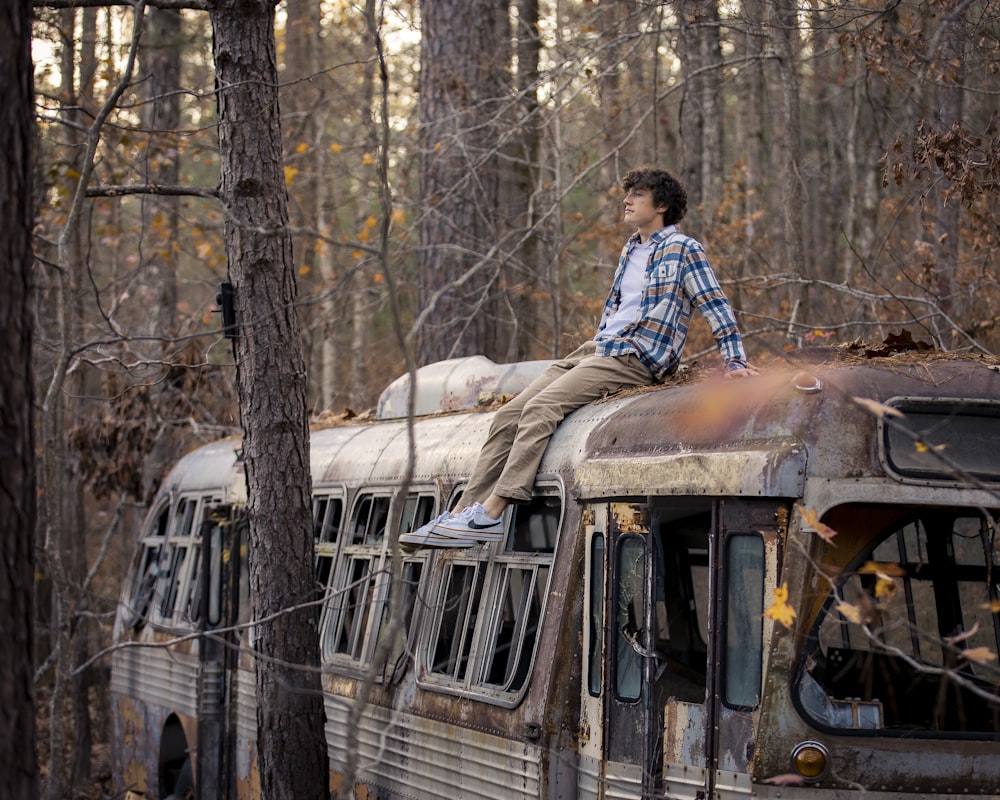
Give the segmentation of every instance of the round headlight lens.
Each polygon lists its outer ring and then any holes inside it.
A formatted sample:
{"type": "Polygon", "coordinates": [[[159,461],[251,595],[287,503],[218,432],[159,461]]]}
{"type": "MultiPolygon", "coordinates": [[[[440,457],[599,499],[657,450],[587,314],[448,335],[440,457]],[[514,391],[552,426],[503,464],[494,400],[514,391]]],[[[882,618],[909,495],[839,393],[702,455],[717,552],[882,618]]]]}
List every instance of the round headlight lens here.
{"type": "Polygon", "coordinates": [[[805,779],[811,781],[816,781],[822,778],[827,771],[829,760],[829,754],[825,746],[817,742],[810,741],[801,743],[794,748],[791,756],[792,768],[805,779]]]}

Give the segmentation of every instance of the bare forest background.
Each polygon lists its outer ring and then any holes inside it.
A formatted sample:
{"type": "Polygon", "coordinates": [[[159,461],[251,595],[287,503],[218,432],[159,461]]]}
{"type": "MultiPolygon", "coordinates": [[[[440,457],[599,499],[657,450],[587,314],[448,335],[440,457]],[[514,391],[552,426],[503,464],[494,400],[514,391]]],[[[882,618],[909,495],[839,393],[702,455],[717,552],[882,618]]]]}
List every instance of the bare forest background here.
{"type": "MultiPolygon", "coordinates": [[[[147,504],[170,463],[199,443],[247,431],[247,419],[268,417],[265,386],[288,407],[275,418],[313,420],[367,413],[386,384],[408,369],[442,359],[482,353],[498,362],[558,357],[592,334],[624,239],[619,182],[627,170],[647,163],[665,167],[685,182],[691,207],[681,229],[701,240],[738,314],[752,363],[764,367],[791,348],[907,335],[942,350],[999,352],[1000,290],[994,273],[1000,230],[1000,4],[986,0],[897,0],[893,2],[552,0],[287,0],[279,4],[222,0],[34,0],[32,51],[35,73],[33,356],[39,496],[35,578],[35,684],[42,776],[49,798],[107,793],[107,657],[116,599],[147,504]],[[223,283],[234,284],[240,340],[226,339],[215,298],[223,283]],[[272,328],[294,343],[295,358],[273,358],[288,352],[263,340],[272,328]],[[277,138],[246,136],[257,129],[278,132],[277,138]]],[[[688,362],[716,359],[708,328],[696,320],[686,354],[688,362]]],[[[311,519],[298,517],[289,527],[303,530],[303,564],[310,559],[311,519]]],[[[250,466],[251,503],[265,491],[267,472],[250,466]]]]}

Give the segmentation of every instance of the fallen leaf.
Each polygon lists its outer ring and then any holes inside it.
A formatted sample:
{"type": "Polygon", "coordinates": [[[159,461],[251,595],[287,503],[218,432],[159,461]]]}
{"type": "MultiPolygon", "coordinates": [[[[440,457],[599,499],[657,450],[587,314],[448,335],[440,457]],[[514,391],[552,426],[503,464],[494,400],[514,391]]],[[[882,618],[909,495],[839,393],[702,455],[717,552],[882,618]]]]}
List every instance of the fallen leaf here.
{"type": "Polygon", "coordinates": [[[997,659],[997,655],[991,650],[984,646],[967,649],[962,651],[961,655],[968,660],[984,665],[997,659]]]}
{"type": "Polygon", "coordinates": [[[838,532],[821,522],[815,509],[803,507],[800,503],[795,506],[799,511],[803,520],[808,527],[812,528],[817,535],[832,546],[835,546],[833,539],[838,532]]]}
{"type": "Polygon", "coordinates": [[[863,614],[861,610],[858,606],[844,602],[839,602],[837,605],[837,609],[841,614],[843,616],[851,622],[860,625],[863,621],[863,614]]]}
{"type": "Polygon", "coordinates": [[[905,569],[897,563],[893,562],[889,562],[867,561],[858,568],[857,572],[860,574],[870,574],[883,575],[887,577],[903,577],[907,574],[905,569]]]}
{"type": "Polygon", "coordinates": [[[785,627],[790,629],[797,614],[793,607],[787,603],[788,593],[787,584],[783,583],[781,586],[776,588],[774,592],[774,603],[764,612],[763,616],[773,619],[781,624],[785,627]]]}

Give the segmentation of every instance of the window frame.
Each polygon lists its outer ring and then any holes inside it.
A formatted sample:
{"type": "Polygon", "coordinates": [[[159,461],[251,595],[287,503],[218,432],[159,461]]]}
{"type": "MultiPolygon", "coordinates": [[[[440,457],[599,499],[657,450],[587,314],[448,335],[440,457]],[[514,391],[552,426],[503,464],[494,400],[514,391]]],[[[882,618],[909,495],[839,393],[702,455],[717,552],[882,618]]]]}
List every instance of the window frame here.
{"type": "Polygon", "coordinates": [[[417,683],[423,689],[476,698],[503,707],[515,707],[527,692],[537,656],[538,643],[549,601],[549,588],[562,542],[565,516],[565,490],[561,479],[547,476],[537,482],[531,503],[512,506],[505,512],[506,540],[470,548],[437,552],[433,580],[427,583],[427,602],[417,647],[417,683]],[[526,579],[527,592],[521,591],[521,616],[513,623],[518,639],[502,640],[504,610],[509,608],[505,596],[515,572],[526,579]],[[447,643],[450,651],[444,667],[438,658],[439,648],[448,632],[448,601],[462,598],[463,592],[455,592],[457,574],[464,577],[462,585],[471,588],[474,604],[466,601],[451,623],[462,620],[462,628],[454,627],[447,643]],[[517,650],[513,671],[508,657],[504,683],[491,682],[490,667],[496,665],[496,642],[517,650]],[[532,523],[541,519],[543,531],[532,523]],[[540,513],[530,514],[535,507],[540,513]],[[530,652],[526,645],[530,636],[530,652]]]}

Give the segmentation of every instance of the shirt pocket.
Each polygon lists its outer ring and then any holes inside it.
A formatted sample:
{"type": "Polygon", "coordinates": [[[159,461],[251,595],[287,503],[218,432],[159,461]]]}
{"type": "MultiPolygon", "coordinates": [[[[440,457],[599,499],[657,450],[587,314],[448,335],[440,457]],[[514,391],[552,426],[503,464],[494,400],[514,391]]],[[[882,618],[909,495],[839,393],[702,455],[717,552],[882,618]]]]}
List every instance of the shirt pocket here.
{"type": "Polygon", "coordinates": [[[677,260],[668,258],[662,260],[654,266],[650,274],[650,285],[652,289],[660,291],[674,287],[677,283],[679,274],[679,264],[677,260]]]}

